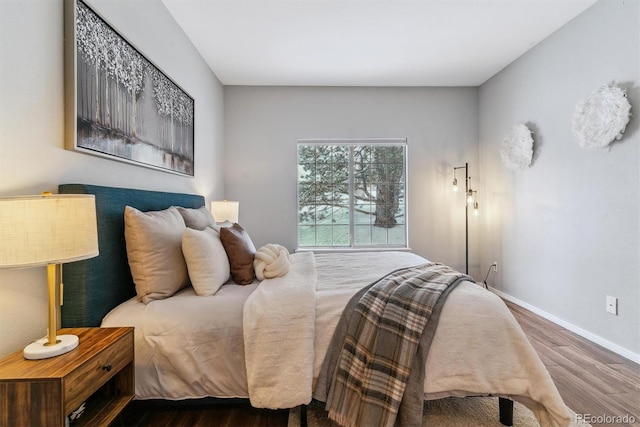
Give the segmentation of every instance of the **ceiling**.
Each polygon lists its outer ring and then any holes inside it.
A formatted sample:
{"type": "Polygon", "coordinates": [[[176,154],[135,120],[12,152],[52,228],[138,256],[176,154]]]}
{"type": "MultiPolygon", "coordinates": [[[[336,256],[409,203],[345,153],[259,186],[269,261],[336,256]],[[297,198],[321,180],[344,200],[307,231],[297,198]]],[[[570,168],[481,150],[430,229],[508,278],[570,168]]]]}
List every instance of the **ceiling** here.
{"type": "Polygon", "coordinates": [[[345,86],[478,86],[597,1],[595,0],[161,0],[213,71],[224,85],[345,86]]]}

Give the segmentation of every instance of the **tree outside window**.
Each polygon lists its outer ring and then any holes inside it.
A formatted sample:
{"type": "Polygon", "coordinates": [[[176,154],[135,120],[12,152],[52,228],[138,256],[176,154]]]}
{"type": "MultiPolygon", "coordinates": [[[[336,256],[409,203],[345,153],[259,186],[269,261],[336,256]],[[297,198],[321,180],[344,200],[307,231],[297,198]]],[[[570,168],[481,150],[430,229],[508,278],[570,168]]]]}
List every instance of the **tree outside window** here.
{"type": "Polygon", "coordinates": [[[387,140],[302,140],[298,142],[298,243],[300,247],[318,248],[325,247],[407,247],[406,200],[406,139],[401,139],[387,140]]]}

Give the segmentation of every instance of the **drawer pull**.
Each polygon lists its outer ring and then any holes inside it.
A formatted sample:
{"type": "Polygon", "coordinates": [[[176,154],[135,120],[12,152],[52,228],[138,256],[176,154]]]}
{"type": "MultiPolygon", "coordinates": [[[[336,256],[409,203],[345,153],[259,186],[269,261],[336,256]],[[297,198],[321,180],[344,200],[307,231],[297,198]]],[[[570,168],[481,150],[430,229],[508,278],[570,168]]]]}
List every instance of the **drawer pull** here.
{"type": "Polygon", "coordinates": [[[112,370],[112,366],[111,364],[107,364],[103,366],[102,369],[108,372],[110,372],[112,370]]]}

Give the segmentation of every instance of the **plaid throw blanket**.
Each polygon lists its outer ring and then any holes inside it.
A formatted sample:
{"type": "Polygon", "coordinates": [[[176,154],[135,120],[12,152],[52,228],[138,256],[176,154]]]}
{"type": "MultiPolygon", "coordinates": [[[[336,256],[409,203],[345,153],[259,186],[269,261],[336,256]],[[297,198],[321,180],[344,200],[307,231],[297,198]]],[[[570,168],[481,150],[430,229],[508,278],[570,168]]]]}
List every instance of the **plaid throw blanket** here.
{"type": "Polygon", "coordinates": [[[393,427],[397,419],[400,425],[412,426],[421,425],[424,394],[424,372],[427,353],[437,325],[437,319],[446,296],[460,281],[473,279],[441,264],[428,263],[420,266],[399,269],[365,288],[353,297],[343,313],[324,363],[329,365],[325,375],[331,375],[326,403],[330,418],[346,427],[373,426],[393,427]]]}

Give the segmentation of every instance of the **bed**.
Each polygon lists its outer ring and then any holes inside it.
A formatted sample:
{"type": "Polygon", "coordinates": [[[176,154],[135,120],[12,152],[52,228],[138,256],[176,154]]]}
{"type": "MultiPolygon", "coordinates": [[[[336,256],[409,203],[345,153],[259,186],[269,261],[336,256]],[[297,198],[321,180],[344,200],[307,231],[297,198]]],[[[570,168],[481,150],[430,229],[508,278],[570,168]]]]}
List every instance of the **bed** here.
{"type": "MultiPolygon", "coordinates": [[[[288,408],[308,404],[318,393],[318,378],[332,335],[344,306],[358,290],[394,269],[413,266],[425,262],[424,258],[409,252],[332,253],[318,254],[307,252],[291,254],[291,269],[286,275],[241,286],[229,280],[212,297],[199,296],[190,285],[170,297],[145,304],[137,299],[126,251],[123,213],[127,205],[142,211],[160,211],[175,205],[195,210],[205,205],[202,196],[66,183],[59,187],[59,193],[95,194],[100,254],[97,258],[64,265],[65,288],[62,327],[101,326],[135,326],[136,399],[249,398],[255,407],[288,408]]],[[[547,371],[506,306],[496,295],[466,280],[451,292],[444,305],[426,364],[425,399],[493,395],[519,401],[531,409],[542,425],[568,425],[570,416],[547,371]]]]}

